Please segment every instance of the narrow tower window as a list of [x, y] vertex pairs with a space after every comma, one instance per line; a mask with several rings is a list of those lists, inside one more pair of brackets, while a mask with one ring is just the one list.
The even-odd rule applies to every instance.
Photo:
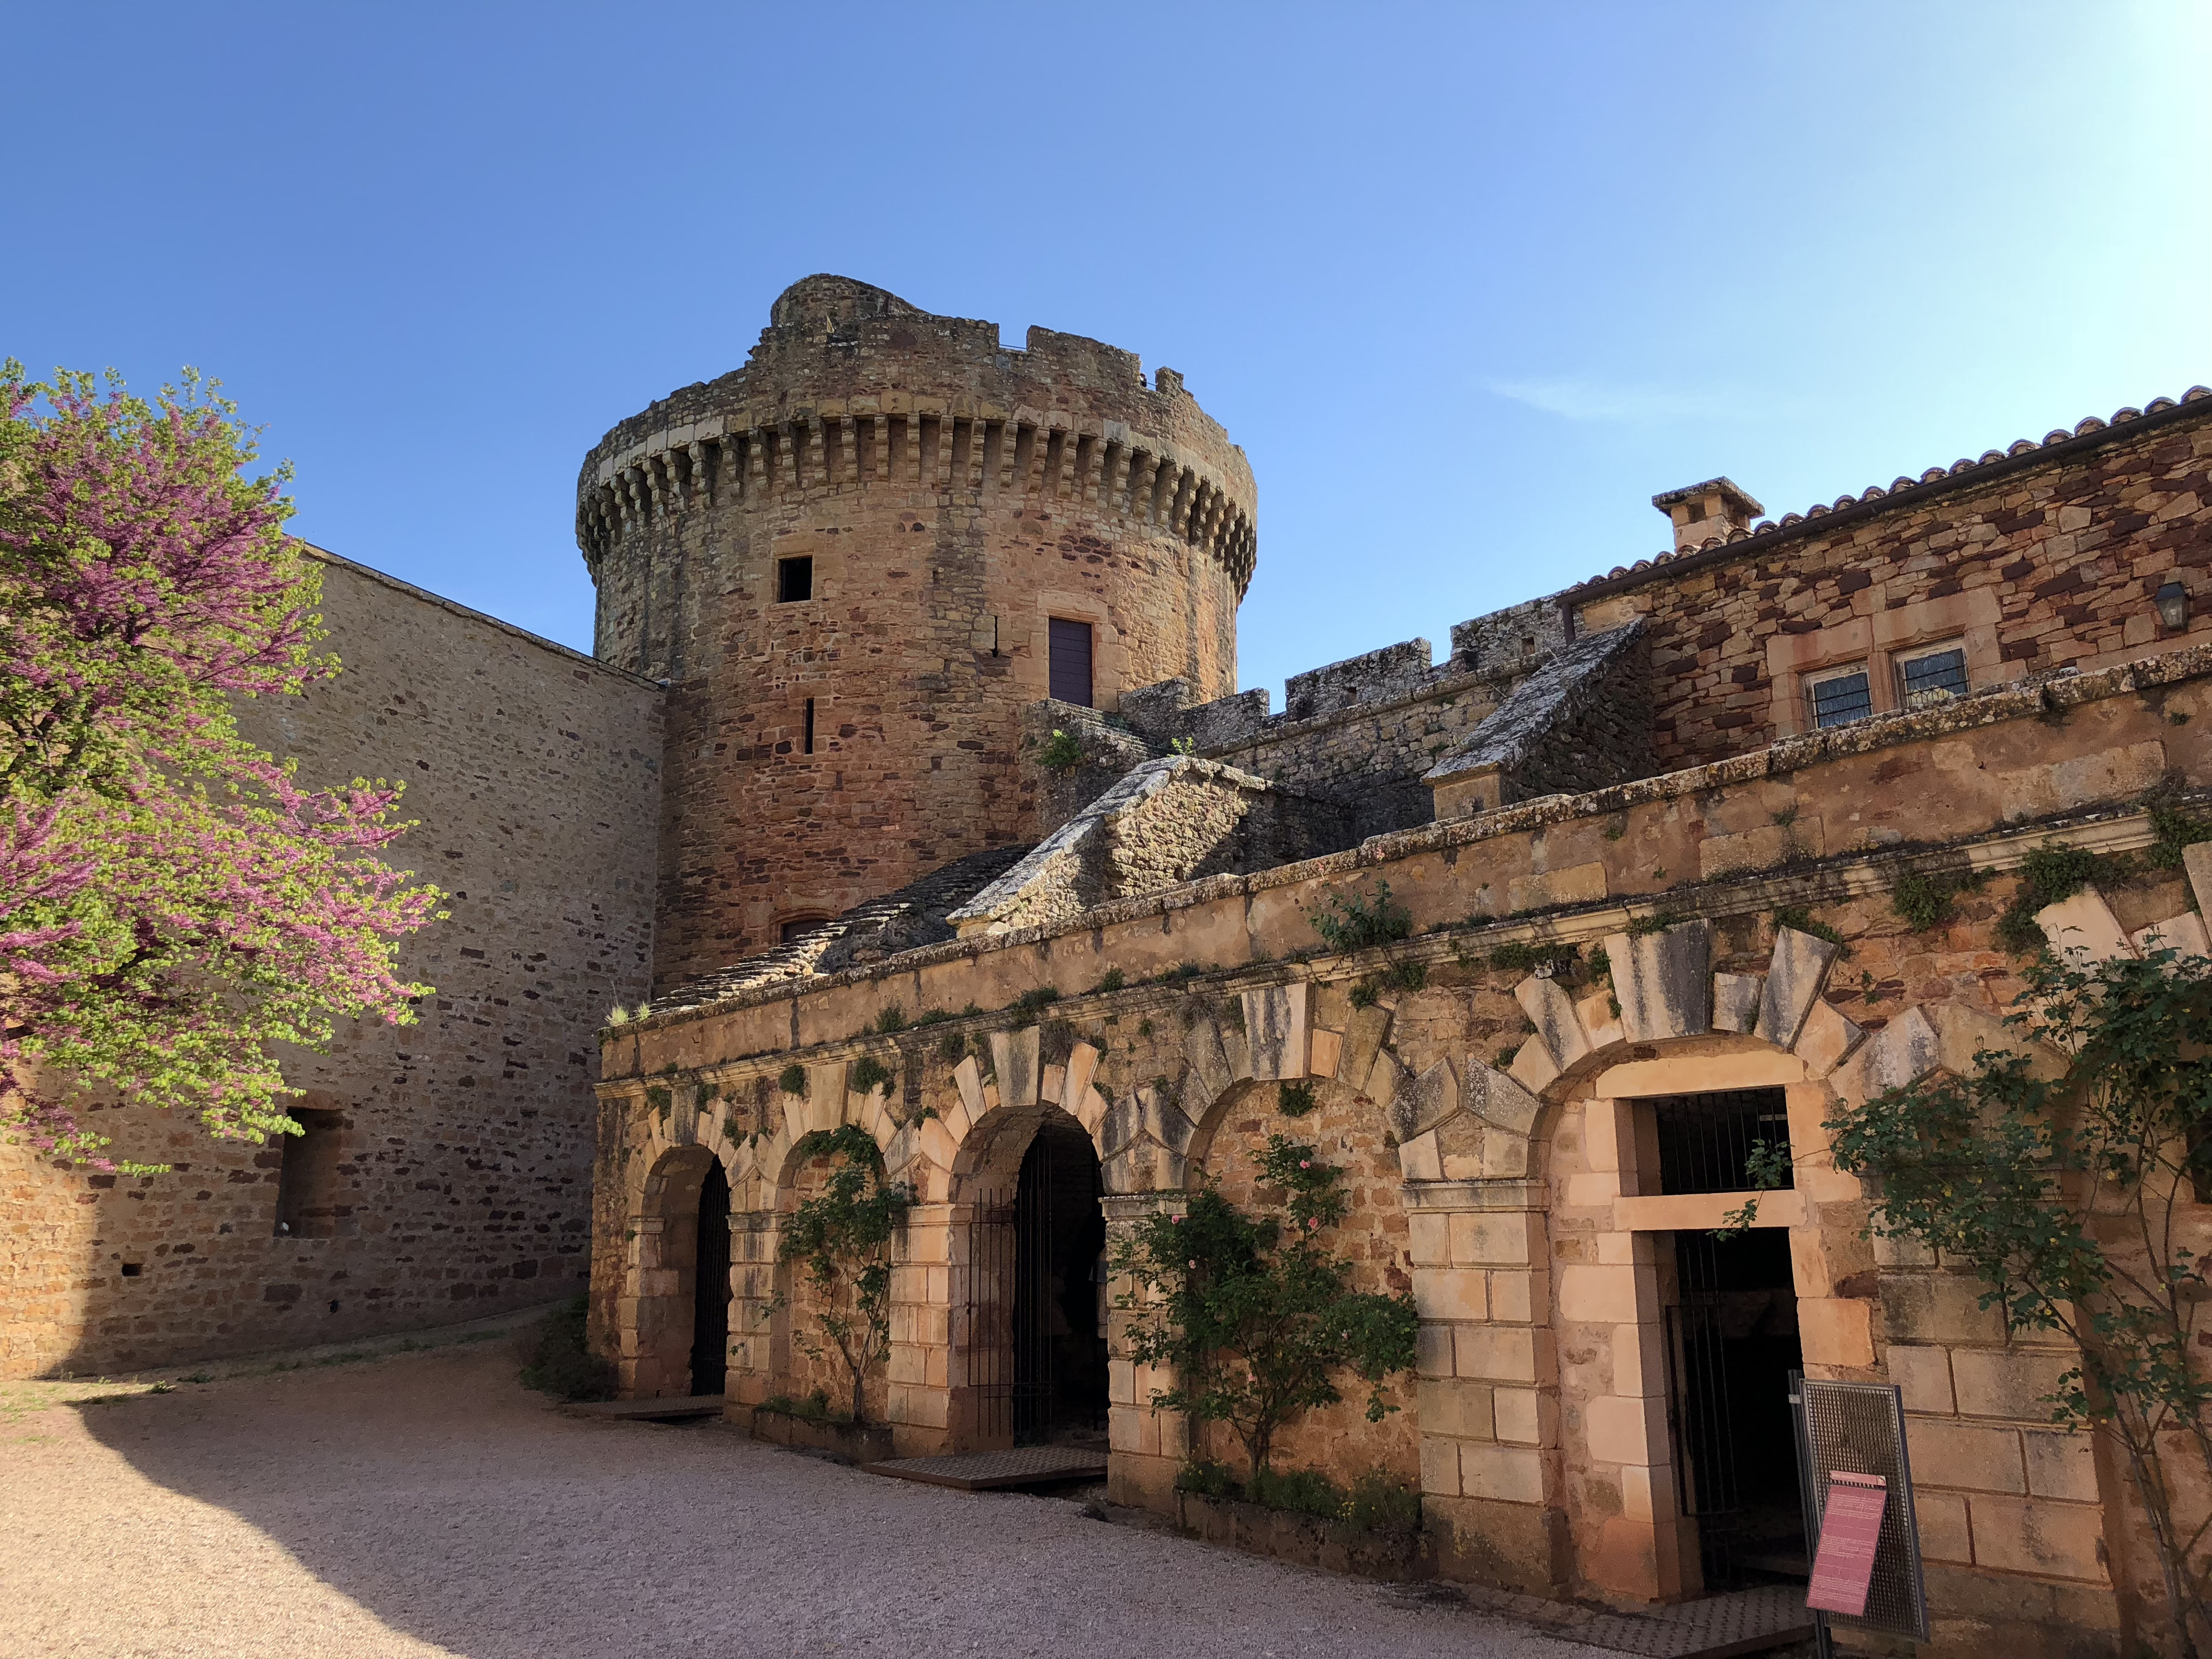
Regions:
[[780, 559], [777, 562], [777, 598], [779, 604], [809, 601], [812, 596], [812, 560], [810, 555]]
[[816, 702], [814, 698], [805, 699], [804, 710], [803, 752], [811, 755], [815, 751], [815, 720]]
[[291, 1114], [305, 1130], [300, 1136], [283, 1136], [275, 1233], [279, 1237], [330, 1237], [337, 1233], [338, 1172], [341, 1138], [339, 1112], [294, 1108]]
[[1093, 705], [1092, 658], [1092, 625], [1085, 622], [1054, 617], [1049, 620], [1049, 696], [1055, 700], [1088, 708]]

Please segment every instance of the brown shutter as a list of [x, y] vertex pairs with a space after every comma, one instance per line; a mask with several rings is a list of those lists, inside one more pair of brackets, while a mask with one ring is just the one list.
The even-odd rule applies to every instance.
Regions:
[[1093, 706], [1092, 628], [1089, 623], [1053, 617], [1049, 622], [1049, 694], [1054, 699], [1085, 707]]

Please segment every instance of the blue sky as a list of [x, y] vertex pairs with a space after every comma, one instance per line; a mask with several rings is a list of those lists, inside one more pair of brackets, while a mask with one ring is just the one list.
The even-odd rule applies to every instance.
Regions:
[[2212, 4], [2094, 3], [1010, 6], [42, 5], [0, 0], [13, 121], [10, 256], [0, 267], [0, 349], [33, 366], [113, 367], [149, 387], [188, 362], [216, 374], [296, 470], [297, 531], [337, 550], [586, 649], [592, 592], [571, 536], [575, 467], [604, 428], [672, 389], [740, 364], [781, 288], [817, 270], [862, 277], [931, 310], [1094, 335], [1173, 368], [1249, 453], [1260, 483], [1260, 570], [1241, 617], [1243, 683], [1279, 686], [1286, 673], [1419, 635], [1445, 647], [1449, 623], [1663, 549], [1653, 492], [1727, 472], [1777, 514], [2212, 379], [2212, 142], [2203, 118]]

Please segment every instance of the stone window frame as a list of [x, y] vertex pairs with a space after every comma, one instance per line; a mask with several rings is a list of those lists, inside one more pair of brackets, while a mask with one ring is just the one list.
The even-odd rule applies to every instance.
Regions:
[[1864, 1310], [1837, 1308], [1820, 1205], [1857, 1198], [1858, 1182], [1834, 1172], [1825, 1123], [1834, 1097], [1796, 1054], [1768, 1049], [1726, 1048], [1710, 1040], [1696, 1052], [1617, 1063], [1590, 1079], [1581, 1112], [1589, 1173], [1571, 1176], [1567, 1200], [1577, 1207], [1609, 1203], [1611, 1216], [1592, 1239], [1593, 1260], [1559, 1273], [1554, 1329], [1573, 1323], [1613, 1324], [1611, 1392], [1589, 1397], [1579, 1413], [1582, 1456], [1618, 1468], [1623, 1519], [1645, 1535], [1649, 1547], [1634, 1552], [1649, 1579], [1626, 1589], [1662, 1600], [1697, 1593], [1698, 1550], [1694, 1520], [1678, 1512], [1659, 1253], [1664, 1235], [1716, 1228], [1751, 1194], [1740, 1193], [1661, 1194], [1655, 1143], [1637, 1103], [1651, 1097], [1712, 1091], [1778, 1086], [1785, 1090], [1797, 1186], [1759, 1194], [1755, 1227], [1789, 1230], [1792, 1271], [1808, 1371], [1852, 1373], [1872, 1363], [1871, 1333], [1851, 1323]]
[[1024, 701], [1042, 701], [1050, 696], [1049, 660], [1050, 623], [1054, 618], [1089, 623], [1092, 629], [1092, 708], [1103, 714], [1117, 708], [1119, 694], [1127, 683], [1129, 649], [1110, 619], [1105, 602], [1093, 596], [1066, 590], [1047, 589], [1036, 593], [1035, 615], [1026, 645], [1014, 652], [1014, 678]]
[[1871, 716], [1897, 712], [1902, 708], [1900, 662], [1937, 648], [1964, 649], [1969, 692], [2006, 679], [1998, 633], [2002, 605], [1994, 590], [1984, 587], [1889, 608], [1879, 582], [1853, 596], [1856, 613], [1847, 621], [1803, 634], [1771, 633], [1766, 639], [1765, 650], [1771, 694], [1769, 719], [1776, 738], [1812, 731], [1810, 684], [1825, 674], [1863, 662], [1868, 671]]

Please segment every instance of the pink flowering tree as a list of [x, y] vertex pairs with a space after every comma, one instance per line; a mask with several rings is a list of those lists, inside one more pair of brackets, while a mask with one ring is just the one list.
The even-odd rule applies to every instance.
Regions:
[[193, 375], [150, 404], [78, 374], [34, 385], [12, 360], [0, 369], [0, 1130], [59, 1158], [118, 1168], [77, 1115], [90, 1097], [194, 1110], [214, 1136], [256, 1141], [296, 1129], [273, 1045], [327, 1046], [337, 1019], [370, 1018], [404, 1024], [427, 987], [402, 982], [396, 971], [398, 940], [434, 918], [440, 894], [377, 856], [407, 825], [392, 818], [399, 786], [357, 779], [343, 788], [314, 790], [237, 731], [236, 699], [289, 696], [338, 672], [335, 658], [317, 654], [319, 573], [283, 529], [287, 471], [249, 477], [257, 451], [230, 405]]

